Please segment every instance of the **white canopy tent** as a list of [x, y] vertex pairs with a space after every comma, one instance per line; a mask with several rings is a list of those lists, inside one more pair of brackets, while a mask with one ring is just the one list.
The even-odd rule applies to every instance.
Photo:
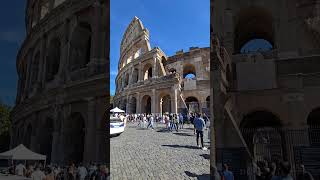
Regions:
[[110, 110], [110, 112], [117, 113], [124, 113], [125, 111], [120, 109], [117, 107], [115, 108]]
[[32, 151], [27, 148], [22, 144], [19, 145], [13, 149], [10, 150], [2, 153], [0, 153], [0, 159], [17, 160], [46, 160], [46, 155], [39, 154]]

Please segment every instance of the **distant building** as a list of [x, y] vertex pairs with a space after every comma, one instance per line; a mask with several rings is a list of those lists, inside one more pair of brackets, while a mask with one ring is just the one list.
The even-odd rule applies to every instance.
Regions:
[[118, 70], [118, 74], [116, 78], [116, 93], [114, 97], [114, 105], [124, 110], [128, 113], [177, 113], [181, 112], [186, 113], [188, 108], [191, 112], [209, 112], [209, 102], [209, 56], [210, 48], [205, 48], [191, 47], [189, 52], [178, 51], [174, 56], [168, 57], [159, 47], [151, 48], [149, 41], [149, 33], [138, 18], [136, 16], [129, 25], [123, 36], [120, 49], [121, 49]]
[[104, 113], [108, 106], [108, 93], [107, 85], [109, 74], [106, 69], [108, 63], [106, 50], [108, 42], [107, 37], [108, 29], [106, 20], [109, 13], [107, 8], [106, 1], [88, 0], [28, 0], [26, 8], [26, 25], [27, 35], [18, 53], [16, 64], [19, 80], [16, 101], [12, 114], [12, 131], [11, 146], [14, 147], [22, 143], [33, 151], [47, 155], [47, 162], [57, 163], [80, 162], [94, 162], [105, 161], [106, 152], [105, 141], [107, 131], [105, 125]]

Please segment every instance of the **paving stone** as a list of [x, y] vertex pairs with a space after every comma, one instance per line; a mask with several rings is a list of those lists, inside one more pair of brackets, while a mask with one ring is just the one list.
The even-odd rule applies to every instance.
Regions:
[[[175, 179], [196, 179], [205, 177], [209, 177], [210, 170], [209, 159], [203, 158], [209, 156], [209, 150], [204, 151], [196, 147], [196, 137], [193, 133], [193, 129], [184, 129], [177, 132], [157, 132], [165, 127], [165, 126], [161, 124], [155, 130], [135, 128], [135, 124], [128, 123], [124, 133], [119, 136], [110, 138], [111, 151], [110, 154], [111, 158], [110, 162], [111, 168], [111, 179]], [[204, 134], [204, 142], [208, 142], [207, 133], [206, 131]], [[205, 143], [205, 146], [207, 147], [211, 144]]]

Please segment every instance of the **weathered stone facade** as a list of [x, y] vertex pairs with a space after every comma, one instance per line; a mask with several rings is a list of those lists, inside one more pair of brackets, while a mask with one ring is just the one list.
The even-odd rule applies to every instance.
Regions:
[[106, 161], [107, 157], [106, 144], [107, 133], [104, 113], [107, 108], [109, 96], [108, 81], [109, 75], [107, 71], [109, 47], [107, 47], [109, 29], [108, 25], [109, 11], [106, 1], [94, 0], [28, 0], [26, 11], [26, 25], [27, 35], [17, 56], [17, 71], [19, 77], [16, 104], [11, 115], [13, 125], [11, 143], [12, 148], [22, 143], [33, 151], [47, 155], [48, 162], [57, 163], [101, 161]]
[[[299, 159], [294, 153], [306, 151], [303, 147], [316, 148], [318, 139], [311, 133], [316, 133], [312, 127], [319, 125], [320, 109], [320, 40], [319, 1], [224, 1], [216, 0], [211, 3], [212, 20], [211, 25], [212, 37], [212, 45], [211, 93], [214, 100], [212, 110], [214, 117], [214, 127], [216, 131], [212, 131], [211, 145], [216, 145], [217, 149], [211, 147], [211, 164], [221, 165], [222, 161], [232, 164], [234, 170], [246, 172], [246, 161], [260, 161], [262, 157], [271, 160], [279, 159], [288, 160], [293, 166], [293, 174], [297, 171], [295, 164]], [[261, 38], [271, 43], [273, 47], [272, 51], [251, 53], [240, 53], [241, 48], [248, 40]], [[268, 136], [269, 141], [264, 144], [257, 142], [254, 138], [262, 134]], [[245, 156], [240, 156], [239, 151], [251, 152]], [[234, 160], [230, 160], [230, 153], [234, 153]], [[224, 153], [229, 153], [226, 157]]]
[[[167, 57], [159, 47], [151, 48], [149, 41], [149, 32], [144, 27], [141, 21], [136, 16], [130, 24], [125, 33], [121, 45], [121, 51], [118, 70], [118, 74], [116, 78], [116, 93], [114, 99], [114, 105], [126, 110], [127, 113], [173, 113], [186, 112], [186, 105], [191, 111], [198, 112], [208, 112], [209, 98], [209, 48], [202, 48], [192, 47], [189, 52], [178, 51], [175, 56]], [[193, 75], [193, 78], [186, 78], [187, 75]], [[182, 99], [187, 100], [185, 104]]]

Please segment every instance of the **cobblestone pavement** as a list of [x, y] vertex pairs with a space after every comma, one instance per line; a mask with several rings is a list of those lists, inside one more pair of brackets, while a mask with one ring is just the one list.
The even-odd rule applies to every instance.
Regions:
[[[137, 128], [136, 125], [129, 124], [121, 135], [110, 139], [111, 151], [111, 167], [110, 171], [112, 180], [135, 180], [168, 179], [172, 180], [177, 179], [209, 179], [210, 170], [209, 159], [209, 150], [203, 150], [196, 147], [196, 137], [193, 133], [193, 130], [187, 124], [183, 130], [168, 132], [164, 129], [164, 125], [158, 125], [155, 130], [141, 128]], [[204, 136], [204, 143], [205, 147], [209, 147], [208, 131], [205, 131]]]

